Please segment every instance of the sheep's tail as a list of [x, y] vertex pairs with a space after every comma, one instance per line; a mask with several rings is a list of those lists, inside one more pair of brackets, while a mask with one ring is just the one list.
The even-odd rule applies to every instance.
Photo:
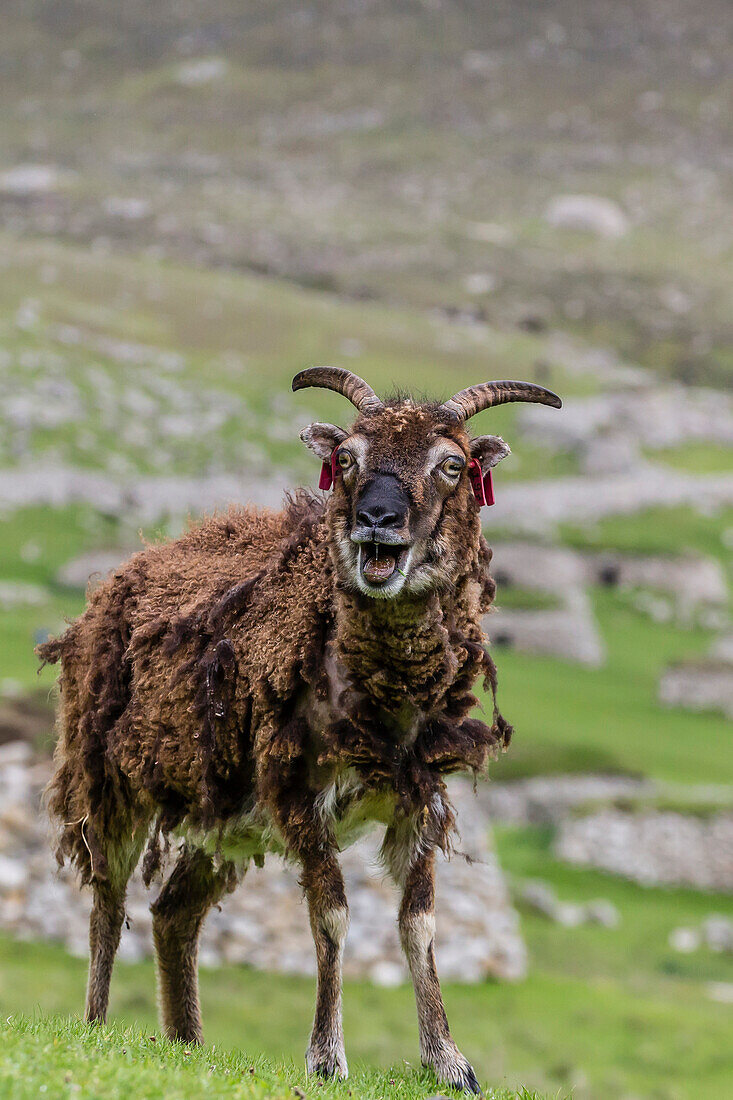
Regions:
[[113, 846], [134, 828], [132, 802], [127, 782], [108, 755], [108, 741], [112, 729], [124, 713], [130, 698], [129, 666], [125, 656], [128, 640], [123, 607], [116, 606], [114, 591], [99, 615], [86, 615], [69, 627], [62, 636], [37, 646], [36, 652], [43, 663], [60, 663], [58, 737], [54, 755], [55, 769], [44, 795], [44, 803], [58, 830], [56, 858], [61, 866], [67, 859], [77, 868], [83, 883], [107, 879], [107, 854]]

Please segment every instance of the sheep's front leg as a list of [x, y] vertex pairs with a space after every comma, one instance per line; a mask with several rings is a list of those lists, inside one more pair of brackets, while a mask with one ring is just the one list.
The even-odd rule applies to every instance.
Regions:
[[321, 859], [309, 861], [304, 867], [303, 882], [309, 907], [310, 920], [316, 951], [318, 981], [315, 1014], [312, 1032], [306, 1055], [307, 1071], [325, 1077], [348, 1077], [342, 1025], [342, 959], [349, 918], [342, 874], [334, 855], [326, 852]]
[[414, 987], [417, 1008], [421, 1057], [423, 1064], [432, 1068], [440, 1080], [451, 1087], [474, 1093], [482, 1092], [471, 1065], [458, 1049], [451, 1035], [444, 1007], [434, 956], [435, 921], [434, 914], [434, 851], [417, 857], [403, 877], [403, 895], [399, 915], [400, 938], [408, 961]]

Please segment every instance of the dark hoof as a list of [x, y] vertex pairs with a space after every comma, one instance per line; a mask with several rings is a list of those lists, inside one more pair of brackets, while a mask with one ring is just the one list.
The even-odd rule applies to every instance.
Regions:
[[484, 1095], [472, 1067], [467, 1061], [463, 1061], [446, 1068], [437, 1074], [440, 1082], [455, 1090], [480, 1096]]
[[348, 1069], [343, 1051], [336, 1052], [320, 1057], [309, 1051], [306, 1056], [306, 1067], [308, 1075], [314, 1075], [326, 1080], [345, 1080], [348, 1076]]

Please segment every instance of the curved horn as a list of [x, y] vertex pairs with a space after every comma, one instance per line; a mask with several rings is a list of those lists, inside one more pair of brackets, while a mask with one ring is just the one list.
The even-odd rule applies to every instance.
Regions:
[[441, 406], [462, 421], [468, 420], [479, 412], [496, 405], [512, 402], [529, 402], [540, 403], [557, 408], [562, 408], [562, 401], [557, 395], [543, 387], [529, 382], [503, 380], [488, 382], [470, 387], [457, 393]]
[[356, 375], [346, 369], [328, 366], [308, 368], [298, 373], [294, 378], [292, 384], [293, 391], [311, 387], [328, 389], [343, 394], [361, 413], [370, 412], [382, 407], [383, 403], [369, 385]]

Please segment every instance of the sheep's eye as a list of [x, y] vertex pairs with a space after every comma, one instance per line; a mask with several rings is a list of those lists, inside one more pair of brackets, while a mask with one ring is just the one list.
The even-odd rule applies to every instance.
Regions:
[[350, 469], [353, 464], [354, 460], [352, 456], [348, 451], [343, 450], [338, 453], [337, 460], [338, 464], [342, 471]]
[[457, 478], [460, 474], [464, 464], [461, 460], [455, 457], [448, 457], [442, 464], [441, 469], [443, 473], [452, 478]]

